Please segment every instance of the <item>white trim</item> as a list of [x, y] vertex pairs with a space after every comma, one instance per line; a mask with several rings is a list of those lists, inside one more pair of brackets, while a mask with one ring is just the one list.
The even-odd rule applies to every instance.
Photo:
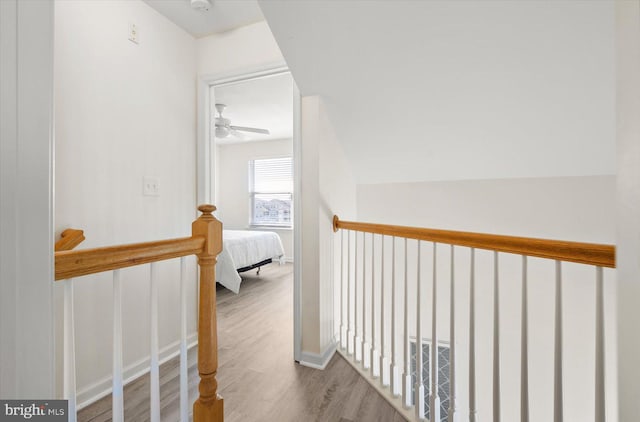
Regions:
[[[108, 395], [112, 393], [112, 376], [107, 376], [89, 385], [78, 391], [76, 397], [77, 404], [77, 409], [80, 410]], [[149, 357], [144, 357], [126, 367], [123, 372], [124, 386], [149, 372], [150, 370], [149, 361]], [[180, 341], [178, 340], [162, 348], [159, 353], [159, 366], [172, 359], [180, 354]], [[187, 337], [188, 351], [197, 346], [197, 331]]]
[[376, 391], [380, 395], [401, 415], [408, 421], [412, 421], [416, 420], [413, 408], [404, 408], [402, 401], [402, 396], [393, 397], [389, 391], [388, 387], [382, 387], [378, 379], [370, 377], [370, 370], [363, 369], [362, 365], [353, 360], [353, 356], [349, 357], [344, 351], [337, 349], [337, 353], [355, 369]]
[[282, 73], [289, 72], [289, 68], [284, 60], [279, 60], [271, 63], [247, 67], [240, 71], [234, 71], [200, 75], [199, 80], [207, 84], [207, 88], [213, 85], [223, 85], [245, 81], [249, 79], [253, 79], [271, 76]]
[[302, 357], [301, 345], [302, 339], [301, 325], [302, 323], [301, 293], [302, 273], [302, 247], [301, 228], [302, 213], [301, 200], [302, 196], [301, 183], [301, 117], [301, 95], [295, 80], [293, 80], [293, 122], [294, 126], [293, 131], [294, 185], [294, 211], [293, 226], [294, 230], [293, 234], [294, 242], [294, 303], [293, 307], [294, 331], [294, 360], [301, 361]]
[[196, 173], [197, 177], [196, 184], [196, 195], [197, 203], [196, 205], [215, 202], [214, 191], [212, 184], [214, 180], [211, 173], [212, 164], [215, 158], [215, 148], [211, 148], [208, 140], [210, 137], [210, 118], [208, 110], [210, 109], [210, 98], [209, 89], [210, 85], [208, 81], [203, 79], [198, 79], [197, 106], [197, 132]]
[[301, 354], [300, 365], [316, 369], [324, 370], [334, 355], [337, 350], [337, 342], [332, 342], [325, 350], [322, 354], [318, 354], [304, 351]]

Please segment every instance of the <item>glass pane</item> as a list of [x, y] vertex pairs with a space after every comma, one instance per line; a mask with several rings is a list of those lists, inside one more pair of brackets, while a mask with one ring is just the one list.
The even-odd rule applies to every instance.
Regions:
[[257, 225], [282, 226], [291, 227], [292, 215], [292, 193], [281, 193], [267, 194], [259, 193], [253, 195], [253, 219], [252, 224]]

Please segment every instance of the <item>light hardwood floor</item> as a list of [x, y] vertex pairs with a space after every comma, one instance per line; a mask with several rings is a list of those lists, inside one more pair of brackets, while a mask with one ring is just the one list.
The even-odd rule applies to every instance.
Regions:
[[[224, 398], [225, 422], [272, 422], [300, 422], [313, 421], [346, 422], [350, 421], [377, 422], [399, 422], [405, 420], [337, 353], [323, 372], [296, 364], [293, 360], [293, 287], [292, 264], [264, 266], [259, 277], [255, 271], [244, 273], [239, 296], [225, 289], [218, 287], [219, 392]], [[162, 420], [178, 421], [178, 360], [174, 359], [160, 367]], [[149, 401], [148, 397], [149, 379], [148, 374], [125, 387], [125, 420], [144, 421], [149, 419]], [[111, 419], [111, 397], [109, 396], [80, 411], [78, 421], [105, 421]], [[197, 374], [194, 359], [190, 359], [190, 395], [196, 398]]]

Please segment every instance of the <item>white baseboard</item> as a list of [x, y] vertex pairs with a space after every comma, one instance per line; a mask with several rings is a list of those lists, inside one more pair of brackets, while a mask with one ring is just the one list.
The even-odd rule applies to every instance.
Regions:
[[370, 370], [366, 370], [362, 368], [362, 364], [354, 361], [353, 356], [349, 356], [346, 352], [337, 348], [336, 352], [342, 356], [367, 382], [399, 413], [407, 419], [407, 421], [416, 421], [415, 414], [413, 408], [409, 409], [404, 407], [402, 401], [402, 396], [394, 397], [390, 394], [388, 387], [382, 387], [379, 378], [373, 379], [370, 375]]
[[327, 365], [333, 356], [336, 351], [337, 343], [331, 343], [325, 350], [322, 354], [318, 354], [309, 352], [302, 351], [301, 356], [299, 363], [304, 366], [322, 370], [326, 368]]
[[[78, 404], [77, 409], [79, 410], [112, 393], [112, 376], [108, 376], [91, 384], [77, 392], [76, 399]], [[150, 360], [149, 357], [145, 357], [126, 367], [123, 372], [123, 377], [125, 385], [145, 374], [149, 372], [150, 368], [149, 364]], [[163, 348], [159, 353], [159, 363], [162, 364], [179, 355], [180, 351], [180, 341], [176, 341]], [[187, 344], [188, 350], [197, 345], [197, 332], [188, 335]]]
[[284, 262], [287, 263], [293, 263], [294, 261], [293, 257], [286, 257], [286, 255], [283, 259]]

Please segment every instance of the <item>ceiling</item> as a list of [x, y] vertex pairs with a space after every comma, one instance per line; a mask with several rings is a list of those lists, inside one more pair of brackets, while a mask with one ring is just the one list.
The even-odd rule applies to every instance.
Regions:
[[260, 0], [259, 5], [302, 94], [322, 96], [329, 121], [351, 164], [357, 183], [379, 183], [448, 180], [573, 176], [615, 174], [615, 84], [614, 2], [567, 0], [549, 2], [485, 0], [479, 1], [315, 1]]
[[196, 38], [227, 31], [235, 28], [260, 21], [264, 19], [256, 0], [210, 0], [213, 6], [207, 11], [202, 11], [191, 9], [190, 0], [142, 0], [147, 4]]
[[268, 129], [271, 133], [267, 135], [246, 132], [242, 132], [244, 139], [235, 137], [231, 135], [222, 139], [216, 139], [216, 143], [221, 145], [242, 142], [282, 139], [291, 139], [293, 132], [293, 85], [290, 73], [283, 74], [255, 79], [236, 83], [213, 87], [212, 113], [215, 113], [214, 103], [224, 103], [227, 107], [223, 114], [224, 117], [231, 120], [231, 125]]

